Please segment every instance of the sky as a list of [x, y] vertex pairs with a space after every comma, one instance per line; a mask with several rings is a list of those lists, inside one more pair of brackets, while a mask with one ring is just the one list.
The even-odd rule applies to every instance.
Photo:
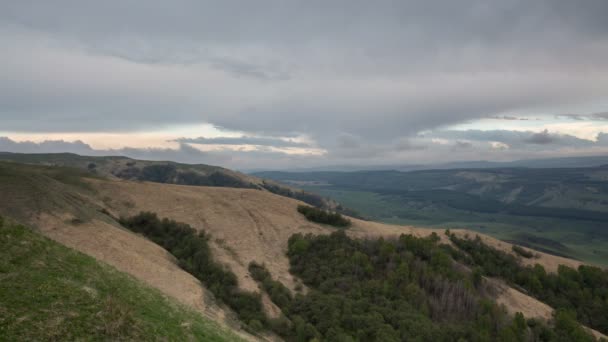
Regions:
[[464, 160], [507, 160], [607, 154], [608, 143], [608, 0], [568, 0], [358, 1], [314, 1], [96, 0], [0, 1], [0, 152], [70, 152], [88, 155], [126, 155], [135, 158], [211, 164], [240, 169], [278, 169], [341, 165], [424, 164]]

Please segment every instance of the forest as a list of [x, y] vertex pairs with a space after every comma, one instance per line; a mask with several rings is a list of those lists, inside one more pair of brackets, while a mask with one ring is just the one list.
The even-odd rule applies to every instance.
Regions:
[[[138, 215], [120, 220], [126, 228], [144, 235], [174, 255], [183, 269], [197, 277], [218, 299], [234, 310], [246, 329], [254, 333], [272, 331], [287, 341], [560, 341], [595, 341], [577, 321], [578, 307], [561, 305], [550, 322], [525, 317], [520, 313], [510, 315], [492, 300], [492, 286], [483, 280], [483, 275], [503, 277], [509, 281], [514, 281], [505, 274], [513, 271], [515, 266], [501, 256], [488, 259], [492, 262], [487, 265], [480, 262], [494, 255], [485, 245], [463, 245], [464, 251], [439, 244], [440, 238], [435, 234], [424, 239], [405, 234], [393, 239], [350, 239], [342, 229], [325, 236], [294, 234], [288, 241], [288, 254], [291, 274], [302, 280], [308, 290], [293, 292], [274, 279], [264, 265], [253, 262], [249, 265], [249, 273], [282, 311], [281, 317], [270, 319], [263, 311], [260, 293], [239, 290], [236, 276], [227, 268], [214, 260], [209, 245], [210, 236], [202, 230], [169, 219], [159, 219], [155, 213], [143, 212]], [[603, 296], [605, 292], [603, 273], [584, 268], [580, 272], [581, 290]], [[546, 273], [540, 283], [548, 289], [552, 281], [561, 282], [562, 273], [572, 279], [573, 275], [560, 269], [560, 276], [554, 279]], [[555, 300], [573, 299], [555, 289]], [[601, 329], [601, 321], [581, 320]], [[506, 271], [496, 270], [495, 267], [506, 267]]]
[[522, 266], [514, 256], [495, 249], [484, 244], [478, 236], [474, 239], [466, 239], [460, 238], [448, 232], [450, 239], [458, 248], [466, 253], [462, 253], [454, 250], [453, 256], [458, 260], [478, 269], [485, 275], [504, 279], [513, 284], [526, 290], [529, 294], [546, 303], [554, 308], [568, 310], [575, 313], [580, 322], [601, 332], [608, 333], [608, 271], [597, 267], [581, 265], [577, 270], [560, 264], [557, 273], [549, 273], [541, 265], [529, 266]]

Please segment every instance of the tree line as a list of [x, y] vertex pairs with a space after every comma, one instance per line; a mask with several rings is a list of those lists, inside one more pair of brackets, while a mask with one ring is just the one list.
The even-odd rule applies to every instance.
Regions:
[[582, 265], [575, 269], [562, 265], [558, 267], [557, 273], [548, 273], [542, 265], [522, 266], [515, 256], [486, 245], [477, 235], [474, 239], [460, 238], [446, 230], [446, 232], [452, 242], [465, 253], [452, 252], [456, 259], [479, 269], [484, 275], [503, 278], [509, 282], [526, 290], [529, 294], [556, 309], [568, 310], [574, 314], [580, 322], [603, 333], [608, 335], [608, 271], [592, 266]]

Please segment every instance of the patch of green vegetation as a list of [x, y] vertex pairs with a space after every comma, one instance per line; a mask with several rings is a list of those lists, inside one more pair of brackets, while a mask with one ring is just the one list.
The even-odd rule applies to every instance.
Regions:
[[269, 295], [272, 301], [277, 304], [280, 308], [288, 306], [293, 298], [289, 289], [288, 289], [281, 283], [272, 279], [270, 272], [266, 269], [265, 265], [260, 265], [255, 262], [251, 262], [248, 267], [249, 272], [254, 280], [260, 283], [265, 292]]
[[2, 222], [0, 217], [0, 339], [8, 341], [124, 340], [223, 341], [238, 341], [239, 337], [197, 313], [167, 298], [158, 291], [146, 286], [135, 279], [89, 257], [41, 236], [22, 226]]
[[96, 209], [91, 207], [85, 196], [96, 194], [85, 178], [92, 178], [96, 176], [80, 170], [71, 168], [21, 164], [9, 162], [0, 162], [0, 210], [0, 214], [9, 215], [24, 222], [28, 221], [32, 216], [40, 213], [57, 211], [70, 212], [81, 220], [86, 221], [96, 214]]
[[261, 186], [265, 189], [275, 194], [296, 199], [316, 207], [323, 208], [327, 206], [327, 201], [322, 197], [316, 194], [299, 190], [295, 190], [288, 187], [282, 186], [264, 181], [263, 181]]
[[455, 250], [438, 244], [439, 238], [436, 234], [424, 239], [402, 234], [398, 239], [357, 240], [348, 238], [342, 230], [327, 236], [319, 236], [296, 234], [289, 239], [288, 250], [292, 273], [301, 278], [310, 290], [306, 295], [290, 296], [282, 284], [274, 280], [263, 265], [250, 264], [250, 273], [286, 315], [282, 336], [288, 341], [464, 341], [595, 341], [580, 325], [569, 312], [559, 311], [549, 326], [532, 318], [528, 320], [519, 312], [513, 317], [486, 296], [488, 290], [479, 273], [465, 271], [454, 263], [450, 253]]
[[512, 246], [512, 251], [522, 257], [527, 258], [529, 259], [534, 257], [534, 253], [523, 248], [519, 246], [515, 245]]
[[522, 266], [514, 256], [498, 250], [483, 243], [478, 235], [475, 239], [460, 238], [446, 231], [452, 242], [459, 248], [467, 253], [466, 255], [457, 253], [453, 255], [463, 262], [475, 267], [480, 267], [484, 275], [498, 277], [527, 290], [530, 294], [554, 308], [573, 312], [580, 322], [605, 334], [608, 333], [608, 271], [595, 267], [582, 265], [576, 270], [563, 265], [559, 265], [557, 274], [547, 273], [541, 265], [529, 266]]
[[305, 216], [307, 220], [321, 224], [325, 224], [340, 228], [347, 228], [352, 224], [350, 220], [346, 218], [339, 213], [325, 210], [319, 208], [302, 205], [299, 205], [297, 208], [298, 212]]

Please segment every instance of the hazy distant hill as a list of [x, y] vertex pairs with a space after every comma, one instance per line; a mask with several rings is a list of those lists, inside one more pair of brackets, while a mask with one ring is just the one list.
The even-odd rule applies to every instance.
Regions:
[[[465, 169], [478, 168], [482, 169], [493, 168], [508, 168], [515, 167], [538, 168], [565, 168], [594, 167], [608, 165], [608, 156], [584, 156], [582, 157], [569, 157], [557, 158], [535, 159], [528, 159], [505, 162], [483, 161], [485, 160], [473, 161], [468, 161], [428, 164], [396, 164], [374, 165], [339, 165], [302, 168], [297, 167], [281, 170], [285, 172], [346, 172], [387, 170], [406, 171], [444, 169]], [[269, 171], [268, 169], [258, 169], [254, 170], [248, 170], [248, 172], [254, 174]]]

